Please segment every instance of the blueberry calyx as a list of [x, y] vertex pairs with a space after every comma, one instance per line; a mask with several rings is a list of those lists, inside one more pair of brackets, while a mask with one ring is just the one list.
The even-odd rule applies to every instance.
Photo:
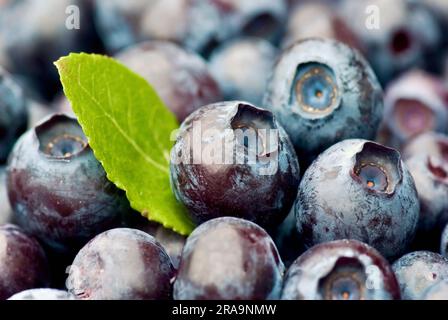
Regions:
[[435, 126], [435, 117], [434, 113], [425, 103], [418, 100], [413, 99], [401, 98], [395, 102], [394, 111], [394, 115], [397, 120], [397, 124], [402, 130], [410, 135], [415, 135], [419, 133], [423, 132]]
[[365, 295], [365, 284], [367, 279], [367, 275], [364, 271], [364, 266], [357, 260], [359, 259], [344, 257], [340, 257], [336, 262], [332, 270], [327, 275], [319, 281], [319, 287], [322, 297], [327, 300], [361, 300]]
[[231, 120], [230, 123], [232, 130], [241, 130], [244, 138], [240, 141], [247, 150], [251, 147], [248, 140], [248, 136], [249, 131], [253, 131], [256, 141], [256, 152], [259, 157], [269, 157], [270, 154], [277, 151], [278, 145], [269, 140], [268, 131], [278, 129], [275, 123], [273, 114], [269, 111], [258, 108], [249, 104], [239, 103], [235, 114]]
[[321, 117], [329, 114], [340, 105], [339, 87], [336, 81], [335, 74], [331, 68], [324, 64], [314, 62], [298, 65], [292, 90], [291, 99], [295, 99], [300, 111], [309, 116], [316, 116]]
[[79, 155], [88, 149], [89, 145], [86, 137], [83, 132], [81, 127], [75, 119], [64, 114], [56, 114], [51, 116], [35, 128], [35, 134], [39, 143], [39, 152], [49, 158], [63, 160], [69, 160]]
[[351, 173], [352, 178], [359, 183], [369, 192], [379, 194], [385, 194], [391, 196], [395, 193], [395, 189], [402, 181], [401, 155], [395, 149], [389, 148], [373, 142], [366, 142], [361, 149], [355, 156], [355, 164]]

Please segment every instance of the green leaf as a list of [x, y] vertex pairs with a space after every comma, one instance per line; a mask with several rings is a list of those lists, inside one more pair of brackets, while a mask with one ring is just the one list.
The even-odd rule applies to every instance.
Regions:
[[177, 120], [160, 99], [154, 90], [144, 79], [113, 59], [105, 56], [84, 53], [72, 54], [56, 62], [64, 90], [97, 158], [102, 164], [110, 180], [125, 191], [132, 207], [151, 220], [161, 223], [166, 227], [185, 235], [190, 234], [194, 227], [184, 208], [175, 198], [171, 190], [169, 178], [169, 166], [170, 150], [173, 143], [170, 139], [172, 132], [178, 128]]

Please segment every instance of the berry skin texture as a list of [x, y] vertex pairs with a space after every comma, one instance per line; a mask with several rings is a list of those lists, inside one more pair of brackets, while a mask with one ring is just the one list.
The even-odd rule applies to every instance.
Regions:
[[398, 280], [401, 289], [402, 299], [407, 300], [412, 300], [421, 299], [422, 295], [428, 288], [441, 281], [448, 279], [448, 260], [440, 255], [439, 254], [427, 251], [415, 251], [407, 254], [395, 262], [392, 266]]
[[162, 225], [158, 223], [151, 221], [136, 212], [132, 212], [125, 216], [125, 226], [129, 228], [136, 229], [140, 230], [147, 233], [155, 238], [162, 246], [170, 257], [173, 265], [177, 269], [180, 262], [182, 251], [186, 241], [186, 237], [179, 234], [171, 230], [166, 228]]
[[323, 242], [341, 239], [355, 239], [366, 243], [378, 250], [386, 258], [400, 257], [414, 237], [419, 215], [419, 202], [413, 179], [402, 161], [399, 153], [395, 150], [370, 141], [356, 139], [343, 141], [333, 146], [320, 155], [307, 170], [302, 178], [296, 203], [296, 214], [298, 231], [307, 247]]
[[7, 194], [6, 185], [6, 172], [4, 168], [0, 166], [0, 225], [8, 223], [10, 223], [12, 218], [12, 211], [9, 202]]
[[163, 248], [153, 237], [142, 231], [126, 228], [119, 228], [110, 230], [100, 234], [90, 241], [77, 255], [70, 269], [67, 284], [68, 290], [80, 299], [91, 300], [164, 300], [171, 297], [171, 281], [175, 274], [175, 270], [168, 255]]
[[440, 91], [438, 82], [427, 74], [421, 71], [410, 71], [393, 82], [387, 87], [384, 100], [385, 109], [384, 116], [384, 126], [391, 134], [389, 145], [398, 146], [419, 134], [429, 131], [434, 131], [446, 133], [448, 129], [448, 110], [445, 106], [444, 99]]
[[4, 300], [21, 291], [37, 287], [47, 287], [49, 283], [48, 263], [43, 249], [35, 239], [28, 236], [18, 227], [11, 224], [0, 225], [0, 300]]
[[277, 250], [272, 240], [264, 230], [255, 224], [246, 220], [229, 217], [223, 217], [206, 222], [195, 229], [188, 239], [183, 251], [181, 263], [174, 286], [174, 300], [262, 300], [279, 298], [284, 268]]
[[442, 227], [448, 223], [448, 137], [444, 135], [429, 132], [421, 135], [412, 140], [405, 146], [403, 154], [407, 157], [405, 161], [414, 179], [418, 194], [421, 208], [420, 212], [419, 229], [425, 232], [440, 232]]
[[17, 139], [26, 131], [28, 119], [27, 101], [20, 87], [12, 80], [11, 76], [5, 70], [0, 67], [0, 165], [6, 162], [7, 158]]
[[369, 65], [360, 54], [343, 44], [333, 40], [316, 38], [301, 41], [286, 49], [277, 62], [266, 93], [263, 104], [274, 113], [289, 135], [297, 151], [300, 158], [307, 157], [311, 159], [335, 143], [345, 139], [354, 138], [374, 139], [382, 116], [383, 107], [382, 98], [382, 89]]
[[338, 240], [317, 245], [307, 251], [292, 264], [286, 275], [282, 293], [282, 299], [287, 300], [385, 300], [400, 299], [400, 288], [391, 267], [386, 259], [381, 256], [375, 249], [361, 242], [354, 240]]
[[55, 289], [30, 289], [18, 293], [10, 297], [8, 300], [64, 300], [76, 300], [76, 297], [69, 292]]
[[445, 281], [440, 281], [435, 284], [427, 289], [423, 294], [421, 298], [421, 300], [448, 300], [448, 280], [443, 280]]
[[448, 259], [448, 224], [447, 224], [442, 234], [441, 241], [441, 247], [440, 251], [443, 256]]
[[75, 252], [94, 236], [100, 232], [118, 226], [121, 222], [121, 215], [131, 209], [124, 193], [107, 180], [106, 174], [100, 163], [96, 160], [84, 134], [76, 120], [65, 115], [55, 115], [48, 118], [36, 127], [30, 130], [20, 138], [11, 155], [7, 169], [7, 186], [9, 199], [14, 212], [13, 219], [28, 232], [34, 235], [51, 248], [62, 253], [70, 253]]
[[245, 102], [233, 101], [204, 106], [187, 118], [180, 128], [172, 153], [170, 167], [172, 188], [177, 199], [186, 206], [193, 220], [198, 223], [224, 216], [233, 216], [252, 221], [264, 227], [274, 227], [282, 222], [290, 210], [296, 197], [299, 180], [299, 166], [293, 147], [284, 131], [270, 112], [256, 107]]
[[222, 100], [219, 86], [211, 74], [206, 63], [201, 57], [194, 53], [186, 50], [176, 44], [164, 41], [148, 41], [129, 48], [118, 54], [117, 58], [129, 68], [140, 75], [151, 84], [171, 111], [176, 115], [177, 119], [181, 122], [190, 114], [201, 106]]
[[244, 37], [224, 43], [213, 52], [210, 58], [210, 68], [212, 73], [218, 81], [226, 100], [240, 100], [247, 101], [256, 105], [260, 105], [267, 86], [269, 76], [272, 71], [277, 54], [277, 49], [267, 41], [262, 39], [250, 37]]

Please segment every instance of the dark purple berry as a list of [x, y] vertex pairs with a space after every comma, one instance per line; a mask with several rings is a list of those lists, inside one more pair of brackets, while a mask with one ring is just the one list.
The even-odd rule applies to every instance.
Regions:
[[67, 280], [67, 288], [80, 299], [99, 300], [144, 300], [169, 299], [171, 295], [172, 280], [175, 270], [168, 255], [160, 244], [151, 236], [144, 232], [134, 229], [120, 228], [107, 231], [98, 235], [87, 244], [78, 254], [69, 270], [69, 276]]
[[386, 91], [385, 101], [384, 126], [391, 134], [389, 145], [398, 146], [416, 135], [429, 131], [447, 132], [448, 128], [448, 110], [437, 86], [430, 76], [420, 71], [412, 71], [405, 74], [394, 82], [390, 84]]
[[222, 90], [226, 100], [240, 100], [247, 101], [256, 105], [260, 105], [268, 83], [268, 78], [272, 71], [277, 54], [277, 49], [265, 40], [251, 37], [243, 37], [225, 43], [214, 51], [210, 58], [210, 70], [217, 80]]
[[315, 39], [301, 41], [284, 51], [277, 63], [264, 100], [264, 105], [274, 113], [289, 135], [300, 157], [312, 158], [335, 143], [345, 139], [354, 138], [360, 138], [371, 139], [375, 137], [382, 115], [383, 108], [382, 97], [382, 90], [373, 72], [365, 60], [355, 51], [343, 44], [329, 39]]
[[118, 226], [121, 222], [121, 214], [130, 211], [129, 204], [123, 192], [115, 187], [107, 178], [104, 169], [94, 156], [86, 137], [76, 120], [64, 115], [54, 115], [23, 135], [12, 152], [7, 170], [7, 184], [9, 199], [14, 212], [14, 219], [26, 230], [57, 251], [73, 251], [78, 249], [99, 232]]
[[400, 285], [402, 298], [406, 300], [412, 300], [421, 299], [423, 292], [436, 283], [448, 279], [448, 259], [447, 259], [436, 253], [425, 251], [417, 251], [415, 252], [409, 253], [402, 257], [393, 264], [393, 269]]
[[38, 287], [47, 287], [49, 284], [49, 273], [47, 260], [44, 251], [37, 241], [24, 233], [19, 227], [10, 224], [0, 225], [0, 300], [4, 300], [10, 297], [14, 294], [27, 289]]
[[69, 292], [55, 289], [30, 289], [18, 293], [9, 298], [8, 300], [76, 300], [76, 297]]
[[173, 190], [178, 200], [185, 205], [194, 221], [199, 223], [222, 216], [233, 216], [253, 221], [265, 227], [274, 227], [283, 221], [290, 210], [296, 196], [299, 180], [299, 167], [293, 147], [284, 131], [270, 112], [244, 102], [233, 101], [204, 106], [187, 118], [180, 128], [174, 148], [172, 149], [171, 178]]
[[374, 248], [355, 240], [338, 240], [317, 245], [308, 250], [292, 264], [286, 275], [281, 299], [290, 300], [383, 300], [400, 299], [400, 289], [390, 264]]
[[396, 150], [365, 140], [346, 140], [333, 146], [320, 155], [305, 172], [300, 185], [296, 206], [297, 227], [307, 247], [323, 242], [340, 239], [355, 239], [371, 245], [387, 258], [395, 257], [402, 254], [414, 236], [416, 229], [419, 213], [419, 202], [413, 179]]
[[6, 162], [8, 156], [16, 140], [27, 130], [28, 112], [27, 108], [28, 104], [26, 98], [23, 93], [21, 88], [17, 85], [9, 74], [0, 66], [0, 165]]
[[117, 55], [117, 58], [128, 67], [146, 79], [154, 88], [161, 98], [172, 112], [176, 115], [177, 119], [181, 122], [190, 114], [201, 106], [222, 100], [221, 99], [221, 94], [217, 83], [210, 73], [207, 65], [201, 57], [192, 52], [186, 51], [181, 47], [170, 42], [157, 41], [145, 42], [129, 48]]
[[255, 224], [246, 220], [228, 217], [224, 217], [206, 222], [193, 231], [188, 239], [183, 251], [181, 263], [174, 286], [174, 299], [179, 300], [256, 300], [275, 299], [279, 298], [280, 293], [284, 267], [273, 241], [265, 231]]

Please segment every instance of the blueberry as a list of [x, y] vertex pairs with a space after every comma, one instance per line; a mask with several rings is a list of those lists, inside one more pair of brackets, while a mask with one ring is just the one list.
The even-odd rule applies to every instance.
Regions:
[[24, 290], [36, 287], [47, 287], [49, 283], [48, 263], [44, 251], [37, 241], [24, 233], [19, 227], [10, 224], [0, 225], [0, 300], [5, 300], [14, 294]]
[[195, 229], [188, 239], [183, 251], [181, 263], [174, 285], [174, 299], [181, 300], [254, 300], [277, 299], [280, 293], [284, 267], [273, 241], [265, 231], [254, 223], [241, 219], [229, 217], [225, 217], [208, 221]]
[[161, 98], [169, 108], [177, 117], [181, 123], [188, 115], [201, 106], [221, 100], [221, 93], [217, 83], [210, 73], [207, 65], [201, 57], [192, 52], [187, 51], [173, 43], [161, 41], [152, 41], [150, 42], [145, 42], [127, 49], [117, 55], [118, 59], [127, 66], [145, 78], [154, 88]]
[[37, 237], [50, 247], [61, 252], [73, 251], [79, 248], [98, 233], [121, 224], [121, 214], [130, 211], [129, 204], [124, 193], [107, 180], [106, 174], [100, 163], [96, 160], [84, 134], [76, 120], [64, 115], [54, 115], [44, 121], [40, 125], [30, 130], [20, 138], [11, 155], [7, 170], [7, 186], [10, 203], [14, 211], [14, 217], [24, 229]]
[[391, 137], [392, 141], [397, 141], [389, 144], [398, 146], [413, 137], [421, 133], [429, 131], [447, 132], [448, 128], [448, 109], [445, 108], [445, 103], [442, 96], [437, 82], [432, 77], [425, 73], [418, 71], [410, 71], [389, 85], [386, 91], [385, 100], [384, 126], [391, 132]]
[[21, 134], [26, 131], [28, 119], [27, 101], [21, 89], [7, 72], [0, 67], [0, 165], [5, 162], [14, 144]]
[[286, 15], [286, 9], [285, 0], [273, 1], [267, 0], [237, 1], [233, 0], [219, 1], [185, 0], [158, 0], [154, 1], [138, 0], [131, 3], [118, 0], [108, 1], [96, 0], [96, 24], [107, 48], [112, 51], [116, 51], [142, 40], [168, 40], [173, 41], [193, 50], [207, 55], [216, 45], [230, 38], [240, 35], [259, 36], [274, 41], [278, 40], [282, 30], [282, 23]]
[[416, 1], [401, 0], [393, 1], [371, 0], [362, 0], [358, 1], [344, 0], [340, 6], [340, 12], [362, 42], [367, 51], [367, 56], [382, 83], [386, 83], [402, 71], [424, 65], [425, 59], [428, 54], [437, 52], [441, 41], [441, 34], [439, 28], [432, 14], [424, 6], [416, 5]]
[[435, 284], [427, 289], [421, 296], [421, 300], [448, 300], [448, 280], [443, 280], [445, 281], [440, 281]]
[[448, 258], [448, 224], [447, 224], [442, 234], [441, 241], [441, 246], [440, 250], [441, 254], [445, 257]]
[[424, 291], [436, 283], [448, 278], [448, 260], [440, 255], [439, 254], [427, 251], [415, 251], [407, 254], [395, 262], [392, 266], [401, 288], [402, 299], [409, 300], [413, 300], [420, 299]]
[[[71, 52], [96, 50], [98, 40], [92, 27], [90, 0], [50, 0], [46, 1], [32, 0], [22, 0], [20, 1], [8, 1], [0, 11], [0, 64], [10, 71], [20, 76], [30, 93], [36, 94], [40, 98], [50, 101], [60, 89], [60, 83], [56, 68], [52, 64], [58, 58]], [[67, 22], [73, 22], [66, 10], [74, 5], [79, 8], [80, 20], [79, 28], [67, 28]]]
[[212, 73], [218, 81], [222, 90], [226, 100], [243, 100], [257, 105], [261, 104], [264, 93], [267, 85], [268, 77], [272, 70], [277, 53], [277, 49], [268, 42], [258, 38], [247, 37], [236, 39], [225, 43], [214, 51], [210, 58], [210, 67]]
[[418, 156], [427, 157], [434, 157], [440, 159], [441, 161], [448, 162], [448, 135], [432, 132], [425, 132], [411, 139], [404, 145], [402, 153], [405, 160], [414, 157]]
[[306, 246], [310, 247], [315, 244], [338, 239], [356, 239], [371, 245], [387, 258], [396, 257], [404, 252], [415, 234], [419, 213], [419, 202], [413, 179], [402, 161], [399, 153], [395, 150], [370, 141], [356, 139], [346, 140], [334, 145], [319, 156], [307, 170], [302, 178], [296, 204], [297, 227]]
[[286, 34], [283, 40], [283, 47], [288, 47], [298, 41], [313, 37], [334, 39], [346, 44], [351, 47], [357, 49], [364, 53], [364, 49], [362, 43], [355, 33], [339, 13], [335, 9], [334, 1], [319, 1], [315, 2], [309, 1], [304, 1], [293, 7], [290, 13], [288, 21]]
[[400, 299], [400, 290], [395, 276], [389, 263], [373, 248], [361, 242], [354, 240], [338, 240], [317, 245], [307, 251], [292, 264], [286, 275], [282, 293], [282, 299], [289, 300], [383, 300]]
[[140, 300], [169, 299], [171, 295], [171, 282], [175, 271], [169, 257], [163, 248], [153, 237], [142, 231], [126, 228], [120, 228], [107, 231], [98, 235], [87, 244], [77, 255], [69, 271], [66, 288], [80, 299], [101, 300]]
[[76, 300], [76, 297], [70, 293], [66, 291], [54, 289], [30, 289], [18, 293], [10, 297], [8, 300]]
[[443, 226], [448, 222], [448, 163], [442, 159], [432, 156], [428, 156], [416, 155], [405, 161], [414, 179], [417, 190], [420, 203], [420, 214], [419, 227], [422, 231], [431, 232], [440, 231]]
[[284, 126], [297, 150], [300, 158], [306, 157], [311, 158], [337, 142], [345, 139], [354, 138], [372, 139], [376, 134], [381, 118], [383, 109], [382, 100], [382, 90], [371, 69], [365, 60], [355, 51], [343, 44], [333, 40], [315, 39], [309, 39], [297, 43], [283, 52], [277, 63], [264, 100], [264, 105], [273, 111], [277, 116], [280, 123]]
[[253, 221], [265, 227], [276, 227], [286, 216], [292, 207], [299, 183], [299, 165], [293, 148], [286, 134], [270, 112], [244, 102], [233, 101], [209, 105], [202, 107], [185, 120], [179, 131], [175, 145], [172, 150], [172, 160], [170, 165], [172, 188], [178, 200], [186, 206], [193, 220], [198, 223], [222, 216], [233, 216]]

